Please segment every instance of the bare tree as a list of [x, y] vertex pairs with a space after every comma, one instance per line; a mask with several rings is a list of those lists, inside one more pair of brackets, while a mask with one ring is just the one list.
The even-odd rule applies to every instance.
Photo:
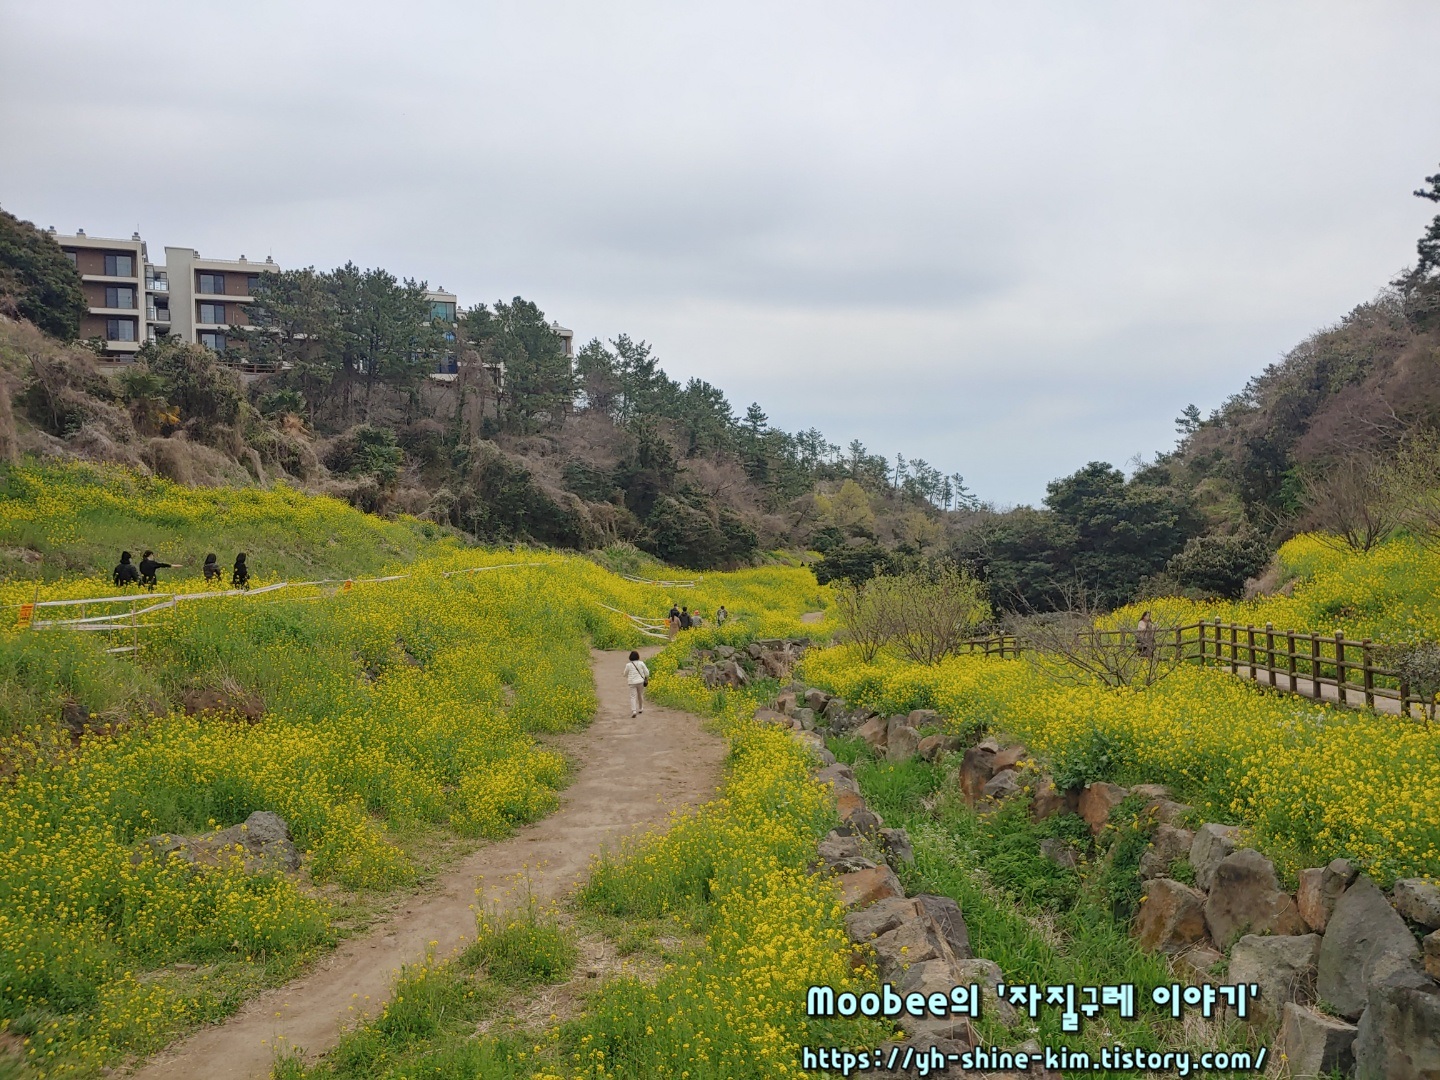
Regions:
[[978, 627], [990, 617], [991, 611], [983, 585], [965, 571], [957, 568], [946, 568], [932, 575], [911, 574], [891, 579], [879, 579], [895, 594], [891, 609], [895, 647], [908, 659], [917, 663], [932, 665], [958, 652], [962, 643], [977, 632]]
[[889, 615], [873, 580], [860, 587], [848, 583], [836, 585], [834, 592], [834, 599], [845, 640], [857, 648], [863, 661], [868, 664], [892, 638]]
[[1307, 478], [1304, 483], [1307, 512], [1305, 524], [1333, 544], [1361, 552], [1368, 552], [1388, 538], [1402, 522], [1402, 504], [1396, 499], [1393, 479], [1388, 469], [1378, 458], [1368, 454], [1353, 454], [1339, 461], [1322, 476]]
[[1011, 620], [1011, 629], [1023, 654], [1036, 670], [1049, 680], [1065, 684], [1099, 684], [1113, 687], [1130, 686], [1150, 687], [1168, 676], [1186, 659], [1174, 630], [1100, 629], [1096, 626], [1097, 612], [1088, 605], [1084, 592], [1068, 592], [1066, 609], [1059, 612], [1021, 616]]
[[1403, 442], [1388, 475], [1391, 494], [1402, 523], [1414, 537], [1427, 547], [1440, 549], [1440, 437], [1431, 431], [1412, 435]]
[[859, 587], [845, 585], [836, 589], [836, 604], [847, 639], [858, 648], [864, 661], [869, 662], [885, 647], [892, 646], [910, 661], [930, 665], [959, 652], [962, 645], [991, 614], [983, 585], [962, 569], [946, 568], [934, 573], [876, 577]]

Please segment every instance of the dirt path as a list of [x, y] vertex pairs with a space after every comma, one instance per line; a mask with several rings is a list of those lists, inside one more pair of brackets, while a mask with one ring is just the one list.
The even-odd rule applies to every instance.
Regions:
[[711, 798], [720, 780], [725, 745], [689, 714], [653, 705], [632, 721], [622, 673], [626, 653], [591, 651], [600, 710], [586, 731], [562, 739], [561, 746], [582, 766], [554, 814], [472, 854], [364, 936], [345, 942], [305, 977], [256, 998], [225, 1023], [202, 1030], [151, 1061], [134, 1075], [144, 1080], [257, 1080], [268, 1077], [277, 1040], [316, 1055], [334, 1046], [343, 1025], [386, 1001], [399, 966], [424, 957], [428, 941], [438, 941], [442, 957], [474, 936], [476, 890], [482, 888], [486, 903], [505, 902], [516, 886], [516, 875], [527, 874], [531, 891], [541, 902], [565, 893], [583, 876], [594, 853], [641, 826], [663, 822], [671, 810]]

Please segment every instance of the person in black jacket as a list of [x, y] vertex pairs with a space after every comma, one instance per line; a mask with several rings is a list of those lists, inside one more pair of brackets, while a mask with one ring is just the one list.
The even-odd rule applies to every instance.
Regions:
[[208, 586], [212, 581], [219, 583], [222, 578], [222, 572], [218, 564], [216, 554], [210, 553], [206, 555], [202, 569], [205, 581]]
[[155, 559], [153, 551], [147, 550], [143, 553], [139, 567], [139, 579], [141, 584], [152, 591], [156, 588], [158, 583], [156, 571], [161, 568], [171, 568], [172, 564], [161, 562]]
[[233, 588], [248, 589], [249, 585], [249, 573], [246, 558], [246, 554], [242, 552], [237, 555], [233, 566], [231, 583]]
[[132, 554], [128, 551], [122, 551], [119, 564], [115, 567], [111, 577], [115, 586], [124, 587], [139, 583], [141, 579], [139, 571], [132, 561]]

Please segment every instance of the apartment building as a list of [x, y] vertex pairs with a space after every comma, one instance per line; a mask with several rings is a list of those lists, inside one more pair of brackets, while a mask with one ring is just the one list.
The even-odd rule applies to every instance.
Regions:
[[58, 235], [52, 227], [49, 231], [80, 274], [88, 312], [82, 317], [80, 338], [102, 340], [106, 358], [121, 361], [131, 358], [144, 341], [168, 334], [224, 352], [231, 327], [245, 325], [244, 305], [252, 302], [260, 274], [280, 269], [269, 257], [262, 263], [251, 263], [243, 256], [235, 260], [202, 258], [195, 249], [167, 247], [165, 265], [151, 264], [146, 244], [136, 232], [129, 240], [88, 236], [82, 229], [73, 235]]
[[279, 268], [269, 256], [262, 262], [251, 262], [243, 255], [235, 260], [204, 258], [193, 248], [167, 247], [164, 270], [168, 277], [170, 302], [168, 332], [184, 340], [204, 345], [219, 353], [225, 353], [232, 327], [252, 328], [247, 321], [246, 306], [253, 303], [262, 274], [278, 272]]
[[104, 342], [106, 353], [120, 360], [135, 353], [146, 338], [149, 324], [146, 315], [149, 294], [146, 288], [149, 264], [145, 243], [136, 232], [129, 240], [89, 236], [81, 229], [73, 236], [56, 236], [52, 227], [51, 232], [80, 275], [88, 312], [81, 319], [80, 334], [81, 339], [99, 339]]
[[[106, 360], [123, 362], [131, 359], [145, 341], [169, 334], [225, 354], [237, 326], [248, 329], [246, 307], [253, 303], [261, 275], [281, 270], [268, 255], [262, 262], [248, 260], [243, 254], [236, 259], [204, 258], [194, 248], [166, 246], [164, 264], [150, 263], [146, 242], [135, 232], [129, 240], [88, 236], [82, 228], [73, 235], [59, 235], [53, 226], [48, 231], [78, 270], [88, 306], [80, 327], [80, 338], [100, 340]], [[458, 296], [441, 288], [426, 291], [432, 318], [456, 326], [459, 314]], [[443, 381], [456, 377], [457, 359], [452, 351], [442, 358], [432, 376]], [[565, 358], [574, 361], [573, 331], [554, 321], [550, 327], [562, 342]], [[487, 366], [497, 385], [503, 385], [505, 374], [503, 362]], [[456, 341], [453, 329], [446, 339]]]

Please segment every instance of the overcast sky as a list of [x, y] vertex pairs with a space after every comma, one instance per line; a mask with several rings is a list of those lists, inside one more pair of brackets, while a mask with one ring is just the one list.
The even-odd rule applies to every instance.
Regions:
[[1207, 412], [1299, 340], [1369, 298], [1409, 261], [1433, 206], [1409, 195], [1440, 163], [1440, 4], [1420, 3], [840, 3], [344, 3], [248, 1], [239, 5], [0, 0], [0, 205], [43, 226], [125, 237], [138, 228], [157, 262], [167, 243], [218, 257], [273, 255], [282, 266], [376, 265], [456, 291], [464, 304], [523, 294], [585, 339], [626, 333], [651, 341], [671, 376], [708, 378], [741, 410], [758, 399], [774, 423], [926, 459], [999, 504], [1040, 500], [1046, 481], [1096, 458], [1116, 463], [1174, 445], [1174, 417], [1191, 401]]

